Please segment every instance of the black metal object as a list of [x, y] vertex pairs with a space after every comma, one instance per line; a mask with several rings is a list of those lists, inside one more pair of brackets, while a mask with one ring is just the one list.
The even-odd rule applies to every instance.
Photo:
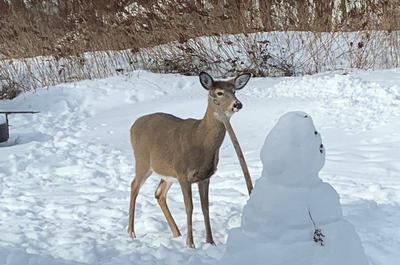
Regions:
[[9, 124], [8, 115], [13, 114], [31, 114], [40, 113], [36, 111], [0, 111], [0, 114], [5, 114], [6, 120], [6, 122], [1, 124], [0, 125], [0, 143], [5, 142], [9, 139]]
[[8, 122], [6, 120], [6, 123], [0, 124], [0, 143], [3, 142], [7, 141], [9, 138]]

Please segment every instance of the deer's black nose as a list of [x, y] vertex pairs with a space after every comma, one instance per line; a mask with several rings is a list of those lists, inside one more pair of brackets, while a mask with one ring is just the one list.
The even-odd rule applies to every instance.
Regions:
[[237, 109], [241, 109], [243, 106], [241, 102], [240, 101], [236, 101], [233, 106], [233, 107]]

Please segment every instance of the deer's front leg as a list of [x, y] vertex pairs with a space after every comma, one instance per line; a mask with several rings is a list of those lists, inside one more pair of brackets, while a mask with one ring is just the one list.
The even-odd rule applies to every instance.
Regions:
[[180, 184], [183, 195], [186, 212], [187, 218], [187, 238], [186, 243], [187, 247], [191, 248], [195, 248], [194, 242], [193, 242], [192, 221], [193, 204], [192, 199], [192, 194], [191, 183], [188, 181], [184, 180], [179, 182]]
[[202, 210], [204, 218], [206, 234], [206, 242], [215, 245], [214, 241], [213, 240], [211, 228], [210, 224], [209, 213], [209, 178], [198, 183], [199, 192], [200, 196]]

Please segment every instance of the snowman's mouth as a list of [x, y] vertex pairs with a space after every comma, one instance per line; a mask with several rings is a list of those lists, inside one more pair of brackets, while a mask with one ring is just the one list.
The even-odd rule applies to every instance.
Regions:
[[323, 144], [321, 144], [319, 149], [321, 154], [324, 152], [324, 148]]

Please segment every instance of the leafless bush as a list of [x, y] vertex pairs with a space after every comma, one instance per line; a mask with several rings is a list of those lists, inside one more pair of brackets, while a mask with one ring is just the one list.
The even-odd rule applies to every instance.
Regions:
[[287, 75], [293, 75], [292, 65], [288, 62], [286, 58], [280, 56], [269, 49], [270, 41], [265, 38], [259, 37], [263, 34], [241, 34], [237, 35], [221, 35], [191, 39], [186, 42], [173, 42], [168, 44], [150, 48], [141, 49], [139, 53], [141, 60], [139, 61], [141, 68], [157, 72], [169, 73], [170, 72], [194, 75], [203, 70], [210, 71], [222, 77], [228, 77], [240, 72], [249, 72], [256, 76]]
[[158, 72], [190, 74], [196, 74], [202, 70], [212, 71], [223, 78], [244, 71], [250, 72], [255, 76], [280, 76], [297, 75], [346, 68], [359, 68], [363, 69], [399, 67], [399, 51], [400, 7], [397, 0], [328, 0], [324, 1], [276, 0], [253, 1], [231, 0], [220, 1], [162, 0], [119, 0], [76, 0], [66, 1], [0, 0], [0, 73], [3, 77], [2, 86], [6, 87], [9, 95], [43, 86], [84, 79], [101, 78], [140, 68]]
[[12, 80], [7, 78], [2, 78], [4, 77], [0, 76], [0, 100], [9, 99], [15, 98], [17, 96], [23, 91], [18, 85], [15, 81]]
[[285, 76], [309, 74], [332, 70], [353, 68], [364, 69], [391, 68], [400, 66], [400, 56], [398, 52], [400, 45], [400, 31], [363, 31], [361, 32], [327, 32], [323, 33], [303, 32], [269, 32], [248, 34], [226, 35], [219, 35], [190, 39], [186, 41], [177, 41], [149, 48], [84, 53], [80, 55], [63, 57], [55, 56], [38, 57], [15, 60], [6, 59], [0, 60], [0, 74], [6, 82], [8, 98], [18, 92], [61, 83], [86, 79], [101, 78], [119, 74], [138, 69], [144, 69], [156, 72], [194, 75], [203, 70], [211, 71], [214, 75], [222, 77], [232, 76], [241, 72], [249, 72], [256, 76]]
[[195, 38], [183, 43], [175, 42], [151, 48], [141, 49], [139, 53], [140, 55], [139, 67], [158, 72], [173, 72], [195, 74], [202, 70], [212, 71], [217, 75], [224, 77], [231, 76], [239, 72], [247, 71], [256, 76], [286, 76], [317, 73], [323, 71], [351, 68], [367, 69], [396, 67], [400, 65], [399, 55], [396, 49], [400, 44], [399, 40], [400, 32], [396, 31], [389, 32], [385, 31], [364, 31], [362, 32], [276, 32], [230, 35], [220, 35], [208, 37]]

